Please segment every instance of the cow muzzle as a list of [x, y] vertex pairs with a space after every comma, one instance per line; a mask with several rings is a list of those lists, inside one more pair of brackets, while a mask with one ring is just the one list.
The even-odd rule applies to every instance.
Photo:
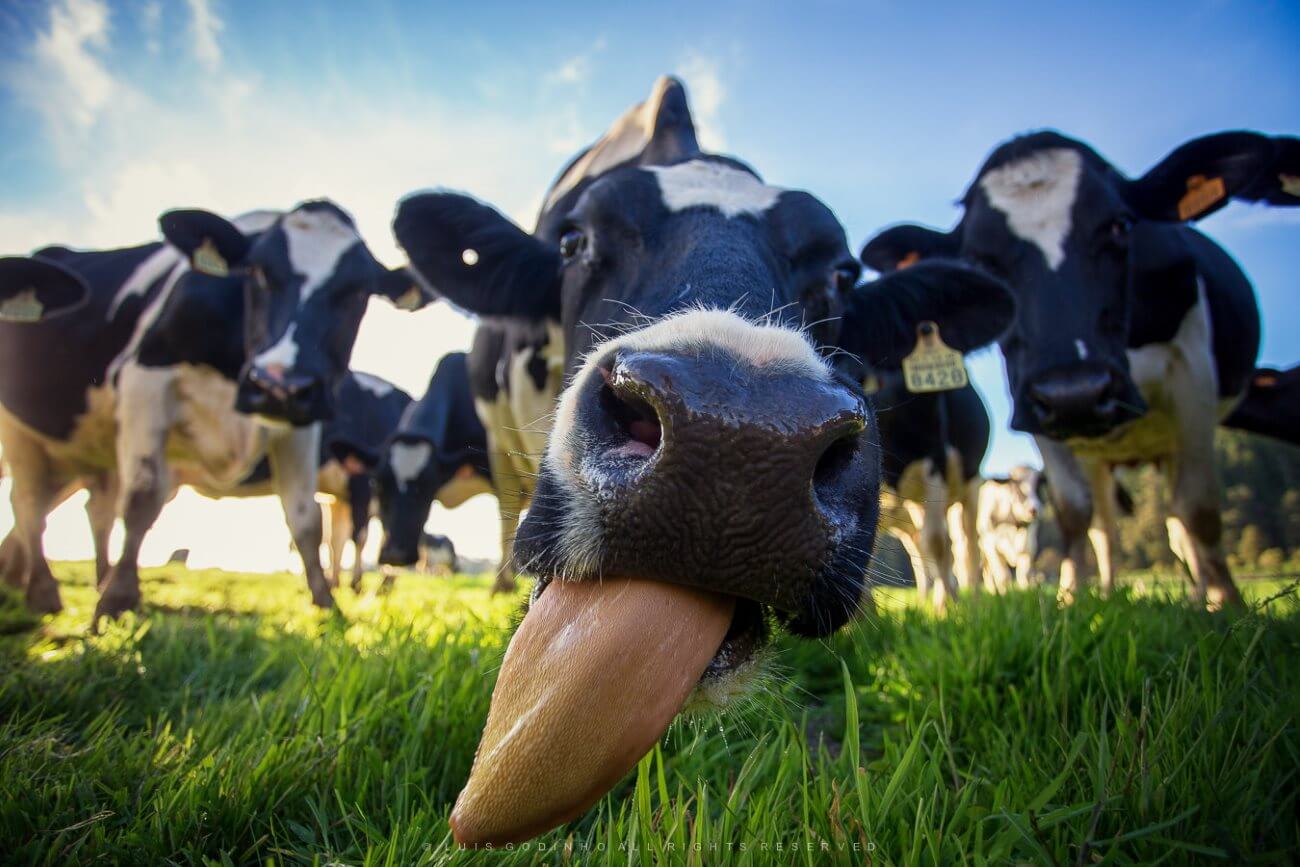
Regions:
[[1123, 424], [1142, 416], [1146, 409], [1145, 402], [1127, 377], [1107, 367], [1082, 367], [1053, 370], [1030, 381], [1025, 385], [1016, 404], [1012, 427], [1028, 433], [1043, 434], [1054, 439], [1104, 436]]
[[278, 366], [254, 366], [249, 367], [239, 383], [236, 396], [236, 409], [244, 414], [254, 415], [295, 426], [304, 426], [332, 418], [332, 408], [328, 399], [328, 391], [319, 378], [294, 372]]

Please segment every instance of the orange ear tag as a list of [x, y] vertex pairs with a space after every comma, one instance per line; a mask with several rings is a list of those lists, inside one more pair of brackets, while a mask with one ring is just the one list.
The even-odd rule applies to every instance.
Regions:
[[1225, 197], [1226, 191], [1222, 177], [1208, 178], [1200, 174], [1187, 179], [1187, 191], [1178, 203], [1178, 211], [1179, 219], [1184, 221], [1196, 218]]

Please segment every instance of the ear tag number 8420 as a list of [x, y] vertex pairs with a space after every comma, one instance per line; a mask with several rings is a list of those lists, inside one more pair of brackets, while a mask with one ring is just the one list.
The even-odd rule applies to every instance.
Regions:
[[918, 324], [916, 348], [902, 361], [905, 383], [908, 391], [915, 393], [937, 392], [958, 389], [966, 386], [969, 381], [962, 354], [946, 345], [941, 338], [937, 324], [932, 321], [926, 321]]

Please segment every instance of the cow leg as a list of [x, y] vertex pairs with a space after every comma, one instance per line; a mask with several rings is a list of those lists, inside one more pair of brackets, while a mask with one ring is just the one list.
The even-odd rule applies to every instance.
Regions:
[[1166, 522], [1171, 548], [1187, 567], [1193, 579], [1193, 599], [1214, 611], [1229, 606], [1239, 607], [1244, 604], [1239, 591], [1232, 579], [1221, 544], [1222, 525], [1216, 472], [1212, 460], [1192, 460], [1190, 455], [1180, 454], [1170, 462], [1172, 473], [1171, 487], [1173, 492], [1170, 516]]
[[120, 490], [118, 508], [124, 524], [123, 548], [117, 563], [108, 570], [102, 583], [93, 621], [94, 626], [104, 617], [112, 618], [139, 606], [141, 597], [139, 588], [138, 557], [142, 543], [173, 491], [170, 471], [165, 458], [166, 441], [177, 415], [176, 381], [171, 371], [126, 364], [119, 374], [116, 414], [117, 432], [116, 447]]
[[1035, 437], [1050, 484], [1050, 496], [1061, 532], [1064, 549], [1058, 588], [1058, 601], [1073, 602], [1077, 594], [1087, 585], [1087, 533], [1092, 517], [1092, 503], [1086, 477], [1077, 460], [1065, 445], [1043, 437]]
[[998, 594], [1004, 594], [1009, 586], [1010, 582], [1009, 570], [1001, 547], [1000, 540], [995, 532], [990, 530], [981, 537], [981, 546], [984, 556], [986, 572], [988, 576], [987, 589]]
[[267, 448], [275, 487], [280, 499], [291, 535], [301, 557], [313, 603], [322, 608], [332, 608], [334, 603], [329, 584], [321, 567], [320, 550], [322, 535], [321, 510], [315, 500], [320, 444], [320, 424], [315, 424], [286, 431], [276, 431], [269, 438]]
[[[353, 522], [352, 538], [354, 554], [354, 561], [352, 569], [351, 586], [354, 593], [360, 593], [362, 588], [362, 581], [364, 573], [363, 550], [368, 540], [369, 522]], [[395, 570], [386, 570], [385, 579], [388, 573]]]
[[1034, 573], [1038, 550], [1038, 533], [1039, 523], [1036, 521], [1029, 526], [1018, 530], [1017, 537], [1017, 547], [1018, 551], [1015, 567], [1016, 586], [1021, 589], [1028, 589], [1036, 583]]
[[935, 582], [935, 607], [942, 609], [950, 599], [954, 601], [959, 593], [953, 566], [953, 551], [947, 523], [948, 499], [948, 484], [944, 476], [927, 463], [925, 475], [925, 499], [920, 511], [921, 521], [920, 529], [922, 550], [931, 565]]
[[328, 580], [331, 587], [337, 589], [340, 585], [344, 550], [353, 530], [350, 513], [350, 507], [337, 497], [333, 502], [322, 506], [322, 516], [329, 548], [329, 564]]
[[43, 537], [47, 515], [57, 502], [60, 486], [53, 476], [53, 469], [43, 448], [27, 436], [18, 435], [5, 437], [5, 455], [12, 472], [11, 499], [15, 522], [14, 533], [19, 550], [14, 558], [20, 576], [24, 576], [26, 605], [32, 612], [53, 614], [63, 610], [58, 584], [51, 572], [43, 551]]
[[88, 486], [89, 497], [85, 507], [92, 534], [96, 564], [97, 589], [102, 589], [106, 581], [110, 565], [108, 551], [109, 541], [117, 510], [118, 486], [116, 472], [108, 472], [91, 480]]
[[26, 568], [26, 558], [17, 528], [15, 527], [8, 533], [0, 544], [0, 574], [3, 578], [4, 583], [17, 590], [23, 589], [25, 584]]
[[964, 483], [962, 500], [958, 505], [960, 518], [959, 529], [961, 541], [960, 552], [962, 567], [960, 578], [964, 578], [965, 583], [961, 585], [963, 590], [968, 590], [973, 595], [979, 595], [982, 589], [982, 578], [980, 564], [980, 548], [978, 542], [978, 510], [979, 490], [982, 480], [977, 477]]
[[908, 556], [912, 567], [914, 580], [916, 585], [918, 600], [923, 603], [928, 601], [930, 589], [930, 575], [923, 558], [915, 534], [899, 526], [891, 527], [890, 532], [899, 542]]
[[1114, 590], [1116, 575], [1116, 556], [1119, 542], [1118, 535], [1118, 506], [1113, 471], [1103, 460], [1090, 462], [1087, 470], [1093, 507], [1091, 524], [1088, 533], [1097, 561], [1102, 597], [1108, 597]]
[[497, 496], [500, 523], [502, 556], [500, 565], [491, 589], [492, 594], [513, 592], [516, 588], [517, 569], [514, 560], [514, 542], [524, 501], [522, 482], [515, 470], [509, 453], [503, 450], [490, 433], [488, 440], [490, 470]]

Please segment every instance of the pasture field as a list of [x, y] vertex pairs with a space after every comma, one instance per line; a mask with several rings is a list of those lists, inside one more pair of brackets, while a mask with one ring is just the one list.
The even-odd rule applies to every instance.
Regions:
[[1209, 615], [1184, 605], [1177, 584], [1152, 585], [1107, 602], [1089, 598], [1066, 610], [1036, 591], [967, 604], [942, 619], [918, 608], [909, 591], [885, 590], [879, 614], [827, 642], [777, 644], [778, 675], [745, 713], [675, 728], [631, 776], [582, 820], [512, 852], [465, 853], [451, 843], [445, 818], [470, 766], [497, 665], [521, 598], [489, 598], [486, 577], [402, 577], [389, 597], [340, 591], [341, 617], [311, 612], [301, 578], [161, 568], [144, 571], [148, 613], [87, 636], [94, 594], [85, 564], [56, 564], [68, 611], [45, 623], [32, 620], [10, 594], [0, 604], [0, 856], [3, 863], [276, 864], [593, 863], [636, 864], [962, 864], [1292, 863], [1297, 851], [1300, 750], [1300, 603], [1294, 583], [1260, 580], [1246, 585], [1253, 610], [1243, 615]]

